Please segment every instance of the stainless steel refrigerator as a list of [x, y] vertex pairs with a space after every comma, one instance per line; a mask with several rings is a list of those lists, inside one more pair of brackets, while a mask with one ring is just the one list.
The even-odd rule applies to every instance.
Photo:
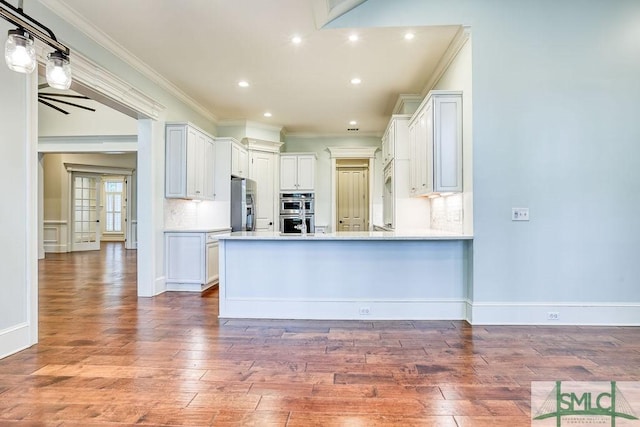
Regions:
[[255, 197], [256, 185], [255, 181], [249, 179], [232, 177], [231, 182], [231, 223], [232, 231], [251, 231], [255, 230]]

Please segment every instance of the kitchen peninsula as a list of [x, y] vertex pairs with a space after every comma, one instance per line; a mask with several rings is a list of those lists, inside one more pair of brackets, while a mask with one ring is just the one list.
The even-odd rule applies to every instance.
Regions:
[[220, 236], [220, 318], [336, 319], [466, 319], [470, 288], [471, 266], [471, 235], [457, 234], [440, 231], [395, 232], [390, 231], [373, 231], [369, 232], [342, 232], [310, 235], [282, 234], [275, 232], [238, 232]]

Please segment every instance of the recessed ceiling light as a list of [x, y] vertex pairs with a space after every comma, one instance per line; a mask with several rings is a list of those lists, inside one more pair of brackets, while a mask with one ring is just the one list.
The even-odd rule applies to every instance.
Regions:
[[404, 36], [405, 40], [410, 40], [414, 39], [415, 36], [414, 33], [410, 32], [407, 32]]
[[353, 125], [352, 126], [357, 124], [357, 121], [353, 120], [352, 119], [349, 123], [349, 125]]
[[249, 87], [249, 83], [246, 81], [243, 80], [238, 82], [238, 86], [243, 87]]
[[268, 112], [265, 112], [263, 115], [263, 116], [268, 118], [271, 117], [272, 117], [272, 113]]
[[296, 35], [292, 37], [291, 41], [295, 44], [300, 44], [302, 42], [302, 38], [300, 36]]
[[351, 34], [349, 37], [349, 41], [354, 42], [355, 42], [359, 40], [359, 36], [356, 34]]
[[351, 84], [355, 85], [359, 85], [361, 83], [361, 79], [359, 78], [354, 78], [350, 80]]

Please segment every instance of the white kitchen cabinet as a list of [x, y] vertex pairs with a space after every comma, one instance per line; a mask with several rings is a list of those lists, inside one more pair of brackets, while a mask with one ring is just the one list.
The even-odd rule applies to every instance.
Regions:
[[280, 155], [280, 191], [314, 191], [315, 183], [315, 173], [316, 153], [288, 153]]
[[389, 228], [403, 227], [403, 223], [398, 224], [398, 218], [403, 218], [404, 216], [397, 216], [397, 200], [401, 199], [405, 199], [409, 197], [409, 178], [410, 174], [409, 167], [410, 150], [409, 127], [409, 121], [412, 115], [396, 115], [392, 116], [385, 132], [383, 142], [386, 146], [386, 153], [391, 159], [385, 162], [383, 177], [383, 226]]
[[462, 93], [455, 91], [431, 91], [427, 96], [413, 116], [409, 125], [411, 154], [411, 181], [410, 189], [412, 194], [417, 196], [449, 192], [462, 192]]
[[218, 243], [218, 232], [192, 231], [178, 231], [165, 232], [165, 266], [166, 286], [168, 291], [202, 291], [217, 283], [219, 278]]
[[231, 146], [231, 175], [238, 177], [245, 178], [247, 177], [249, 172], [248, 167], [249, 167], [248, 160], [248, 150], [244, 147], [238, 142], [234, 141]]
[[246, 148], [234, 138], [228, 137], [217, 137], [214, 139], [215, 147], [215, 176], [214, 181], [215, 185], [214, 198], [215, 201], [230, 201], [230, 188], [231, 176], [242, 177], [248, 177], [248, 153]]
[[172, 198], [213, 200], [215, 188], [214, 178], [215, 150], [213, 139], [207, 134], [190, 124], [186, 123], [171, 123], [166, 125], [165, 154], [165, 198]]

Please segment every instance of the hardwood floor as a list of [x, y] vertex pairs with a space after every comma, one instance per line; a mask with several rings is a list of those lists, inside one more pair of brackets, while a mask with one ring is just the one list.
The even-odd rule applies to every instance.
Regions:
[[640, 381], [640, 328], [606, 327], [473, 327], [462, 321], [346, 321], [218, 320], [217, 290], [205, 294], [167, 293], [154, 298], [136, 298], [136, 251], [125, 251], [120, 244], [106, 243], [98, 253], [50, 254], [40, 264], [40, 344], [0, 361], [0, 425], [50, 426], [163, 425], [206, 426], [246, 425], [267, 426], [530, 426], [530, 382], [534, 380], [597, 380]]

